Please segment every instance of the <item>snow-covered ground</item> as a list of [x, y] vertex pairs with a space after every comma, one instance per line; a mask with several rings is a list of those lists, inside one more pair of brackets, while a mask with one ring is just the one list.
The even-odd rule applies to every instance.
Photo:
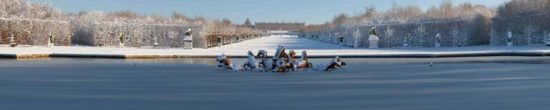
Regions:
[[125, 48], [111, 47], [93, 47], [71, 46], [41, 47], [19, 47], [13, 48], [5, 46], [0, 46], [0, 56], [7, 56], [11, 55], [26, 56], [38, 55], [47, 56], [76, 56], [99, 57], [109, 56], [122, 57], [145, 58], [155, 58], [164, 57], [168, 58], [181, 57], [211, 57], [222, 54], [230, 56], [235, 56], [242, 57], [246, 56], [247, 51], [252, 51], [255, 53], [259, 50], [267, 50], [269, 54], [273, 54], [278, 45], [284, 46], [289, 50], [294, 50], [298, 52], [306, 50], [311, 57], [331, 57], [335, 56], [354, 57], [449, 57], [472, 56], [493, 56], [517, 55], [540, 56], [545, 56], [550, 55], [550, 47], [539, 46], [527, 47], [497, 47], [485, 46], [471, 47], [449, 48], [401, 48], [379, 49], [368, 49], [364, 48], [356, 49], [339, 45], [332, 44], [290, 36], [284, 36], [276, 35], [274, 36], [264, 37], [224, 46], [207, 49], [195, 49], [189, 50], [176, 48], [168, 49]]
[[221, 49], [229, 49], [233, 50], [237, 49], [256, 50], [263, 49], [270, 50], [274, 50], [280, 45], [284, 46], [288, 49], [313, 49], [317, 50], [322, 49], [350, 49], [349, 47], [339, 46], [340, 45], [335, 45], [324, 43], [317, 41], [300, 38], [296, 36], [280, 35], [274, 35], [272, 36], [266, 37], [258, 39], [254, 39], [230, 45], [227, 45], [220, 48]]

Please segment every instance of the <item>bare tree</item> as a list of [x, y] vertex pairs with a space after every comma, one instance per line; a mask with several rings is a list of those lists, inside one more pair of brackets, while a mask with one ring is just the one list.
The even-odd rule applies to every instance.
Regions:
[[460, 38], [460, 32], [457, 27], [454, 27], [450, 32], [452, 39], [452, 43], [453, 47], [457, 47], [459, 41], [458, 40], [459, 36]]
[[514, 16], [520, 13], [531, 12], [544, 12], [550, 9], [550, 1], [548, 0], [510, 0], [510, 1], [502, 5], [498, 8], [498, 16]]
[[344, 14], [341, 14], [337, 16], [332, 20], [333, 29], [334, 28], [341, 26], [345, 24], [347, 19], [349, 19], [348, 15]]
[[417, 42], [417, 46], [418, 44], [420, 47], [424, 47], [424, 43], [425, 41], [424, 36], [425, 38], [426, 29], [424, 25], [425, 24], [421, 24], [416, 28], [415, 33], [416, 33], [415, 40], [419, 41]]
[[469, 40], [468, 34], [467, 36], [466, 32], [462, 31], [459, 32], [459, 38], [458, 36], [459, 40], [458, 38], [459, 45], [460, 47], [468, 45], [468, 40], [469, 42], [468, 38]]
[[498, 42], [497, 39], [497, 33], [495, 29], [493, 28], [491, 28], [491, 29], [490, 33], [491, 31], [490, 36], [490, 45], [492, 46], [496, 46]]
[[391, 46], [391, 39], [394, 33], [394, 29], [392, 29], [392, 28], [388, 26], [388, 28], [387, 26], [384, 33], [386, 38], [387, 46], [389, 49]]
[[[534, 44], [535, 43], [536, 43], [537, 40], [535, 40], [534, 36], [533, 38], [533, 34], [534, 34], [537, 29], [538, 31], [538, 27], [534, 25], [529, 24], [525, 29], [524, 32], [525, 32], [527, 37], [526, 36], [527, 40], [527, 45], [529, 46]], [[536, 41], [535, 42], [534, 42], [532, 41]]]
[[222, 22], [225, 26], [226, 24], [227, 26], [232, 24], [232, 21], [226, 18], [224, 18], [223, 20], [222, 18]]
[[546, 44], [550, 43], [549, 40], [550, 42], [550, 32], [549, 31], [545, 31], [542, 39], [542, 42]]
[[376, 14], [376, 8], [373, 6], [368, 6], [370, 7], [365, 7], [365, 13], [363, 15], [364, 18], [368, 19], [374, 17]]
[[27, 0], [2, 0], [0, 4], [0, 17], [7, 18], [22, 18], [37, 19], [58, 20], [63, 19], [63, 14], [58, 10], [54, 8], [48, 4], [42, 3], [36, 3], [30, 2]]

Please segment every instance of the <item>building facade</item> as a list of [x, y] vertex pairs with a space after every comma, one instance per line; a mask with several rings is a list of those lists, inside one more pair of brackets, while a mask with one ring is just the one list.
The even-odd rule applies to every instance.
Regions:
[[290, 31], [294, 31], [294, 32], [302, 30], [305, 26], [305, 23], [295, 22], [290, 23], [280, 22], [274, 22], [276, 23], [268, 22], [256, 22], [254, 26], [255, 29], [263, 31], [268, 31], [281, 30]]

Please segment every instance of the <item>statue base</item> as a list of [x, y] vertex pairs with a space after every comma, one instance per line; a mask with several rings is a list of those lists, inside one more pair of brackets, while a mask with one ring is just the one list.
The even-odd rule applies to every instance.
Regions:
[[11, 47], [15, 47], [19, 44], [15, 43], [10, 43], [9, 46]]
[[52, 43], [48, 43], [48, 47], [53, 47], [56, 46]]
[[372, 48], [370, 49], [375, 48], [379, 48], [378, 41], [379, 43], [379, 38], [378, 37], [374, 35], [370, 35], [368, 41], [369, 39], [369, 48]]
[[373, 49], [378, 48], [379, 48], [378, 43], [378, 41], [369, 41], [369, 48]]

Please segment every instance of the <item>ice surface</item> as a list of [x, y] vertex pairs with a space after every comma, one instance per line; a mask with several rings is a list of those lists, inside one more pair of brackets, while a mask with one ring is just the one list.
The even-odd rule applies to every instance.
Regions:
[[[515, 110], [519, 109], [544, 110], [548, 108], [550, 85], [548, 70], [550, 60], [545, 57], [498, 58], [492, 57], [477, 58], [397, 59], [343, 59], [348, 62], [347, 68], [334, 72], [326, 72], [308, 71], [288, 73], [258, 72], [230, 72], [216, 68], [214, 59], [125, 60], [101, 59], [62, 59], [23, 61], [13, 60], [0, 60], [0, 85], [1, 89], [0, 94], [0, 109], [5, 110], [189, 110], [283, 110], [403, 110]], [[320, 62], [326, 62], [331, 59], [314, 59], [313, 63]], [[434, 67], [428, 66], [430, 61], [434, 61]], [[214, 64], [202, 65], [209, 62]]]

